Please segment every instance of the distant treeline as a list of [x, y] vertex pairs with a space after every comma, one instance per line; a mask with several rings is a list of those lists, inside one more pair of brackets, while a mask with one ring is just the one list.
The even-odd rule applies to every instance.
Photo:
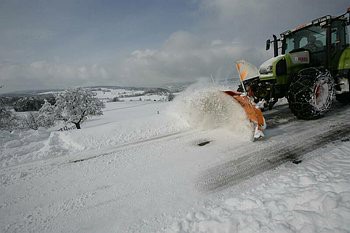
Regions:
[[[4, 95], [4, 94], [0, 96], [0, 105], [5, 106], [12, 108], [17, 112], [37, 111], [43, 106], [45, 98], [50, 104], [54, 105], [56, 100], [54, 94], [36, 94], [30, 93], [32, 94], [14, 95], [15, 94]], [[143, 93], [139, 93], [121, 94], [115, 97], [112, 101], [119, 101], [120, 98], [133, 97], [137, 97], [147, 95], [160, 95], [167, 96], [170, 101], [173, 99], [174, 95], [168, 90], [164, 88], [131, 88], [119, 87], [126, 90], [143, 91]], [[107, 89], [103, 89], [103, 87], [91, 87], [87, 89], [89, 89], [92, 91], [102, 91], [111, 92]], [[119, 88], [118, 86], [114, 88]]]
[[11, 107], [16, 111], [19, 112], [34, 111], [38, 111], [42, 106], [44, 103], [45, 98], [49, 103], [54, 104], [55, 104], [55, 98], [53, 94], [44, 94], [46, 95], [28, 96], [1, 96], [0, 99], [1, 104], [6, 106]]

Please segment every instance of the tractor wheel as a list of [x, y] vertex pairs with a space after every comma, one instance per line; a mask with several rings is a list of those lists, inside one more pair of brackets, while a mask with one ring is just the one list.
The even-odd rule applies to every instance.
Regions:
[[289, 107], [294, 115], [298, 118], [307, 120], [311, 119], [315, 119], [321, 116], [330, 109], [332, 102], [334, 94], [334, 81], [330, 73], [326, 70], [321, 70], [314, 68], [308, 68], [299, 72], [297, 76], [293, 80], [290, 85], [288, 93], [288, 97]]
[[349, 93], [345, 93], [337, 95], [336, 94], [336, 98], [340, 103], [345, 104], [349, 104], [350, 102], [350, 93], [348, 92]]

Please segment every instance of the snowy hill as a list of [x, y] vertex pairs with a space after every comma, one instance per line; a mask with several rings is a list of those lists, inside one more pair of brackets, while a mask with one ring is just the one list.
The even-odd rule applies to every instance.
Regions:
[[120, 101], [107, 103], [103, 115], [88, 120], [80, 130], [59, 131], [51, 130], [0, 132], [0, 232], [305, 232], [348, 232], [350, 228], [350, 126], [348, 122], [350, 111], [349, 106], [335, 105], [334, 110], [321, 119], [310, 121], [296, 120], [285, 104], [278, 105], [274, 110], [264, 113], [267, 121], [266, 140], [255, 142], [250, 141], [251, 133], [241, 109], [209, 91], [208, 97], [220, 98], [220, 112], [214, 104], [209, 108], [202, 108], [200, 99], [192, 91], [180, 93], [173, 102], [163, 101], [167, 93], [160, 90], [154, 91], [105, 88], [98, 87], [94, 90], [98, 97], [106, 100], [117, 96]]
[[[151, 88], [129, 87], [124, 87], [105, 86], [101, 87], [86, 87], [85, 89], [93, 91], [97, 95], [95, 96], [104, 102], [114, 102], [137, 101], [168, 101], [173, 99], [175, 93], [163, 88]], [[45, 99], [54, 104], [56, 95], [63, 92], [64, 90], [41, 90], [37, 91], [29, 91], [10, 93], [0, 95], [0, 103], [1, 103], [9, 108], [13, 108], [16, 112], [38, 111], [43, 104]]]
[[112, 100], [117, 97], [118, 101], [167, 101], [170, 93], [168, 90], [160, 88], [126, 88], [128, 89], [122, 88], [116, 88], [118, 89], [103, 87], [98, 87], [96, 88], [87, 88], [89, 89], [96, 93], [96, 97], [103, 100], [108, 101], [114, 101]]

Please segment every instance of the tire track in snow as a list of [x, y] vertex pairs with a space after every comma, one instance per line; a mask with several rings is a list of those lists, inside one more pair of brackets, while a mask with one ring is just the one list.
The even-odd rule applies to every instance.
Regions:
[[[271, 110], [264, 111], [263, 114], [265, 118], [267, 125], [268, 129], [271, 129], [276, 128], [282, 125], [286, 125], [290, 123], [298, 121], [298, 120], [290, 111], [288, 103], [286, 104], [276, 106]], [[328, 118], [338, 114], [340, 112], [347, 111], [347, 107], [342, 104], [337, 102], [334, 102], [331, 110], [327, 112], [325, 117]]]
[[[7, 186], [12, 184], [17, 181], [22, 180], [22, 181], [31, 179], [39, 174], [40, 176], [44, 173], [51, 172], [61, 166], [65, 166], [67, 164], [72, 164], [89, 160], [95, 159], [113, 154], [117, 151], [141, 145], [148, 143], [160, 141], [165, 140], [175, 140], [184, 136], [194, 134], [198, 131], [196, 130], [188, 130], [184, 131], [181, 131], [150, 138], [119, 145], [105, 149], [102, 152], [100, 149], [96, 150], [83, 151], [76, 154], [70, 154], [65, 156], [54, 158], [47, 158], [43, 159], [10, 166], [3, 168], [0, 172], [0, 186]], [[38, 168], [32, 169], [39, 164], [41, 165]], [[71, 159], [73, 155], [77, 159]], [[17, 170], [21, 170], [20, 174]]]
[[286, 162], [299, 160], [304, 155], [330, 143], [341, 139], [350, 135], [350, 124], [346, 123], [331, 126], [329, 130], [325, 132], [316, 134], [312, 137], [301, 141], [296, 141], [286, 146], [275, 146], [277, 147], [270, 146], [261, 150], [258, 150], [243, 156], [237, 159], [229, 161], [225, 163], [208, 169], [198, 178], [197, 185], [198, 189], [205, 192], [210, 192], [222, 190], [228, 187], [238, 184], [243, 181], [266, 171], [277, 167]]
[[291, 112], [289, 108], [288, 104], [284, 104], [286, 105], [282, 105], [276, 106], [276, 108], [275, 109], [264, 112], [263, 113], [264, 116], [266, 121], [267, 127], [267, 129], [271, 129], [276, 128], [282, 125], [288, 124], [292, 122], [297, 121], [297, 119]]
[[141, 145], [145, 143], [161, 140], [166, 139], [172, 140], [186, 135], [191, 134], [196, 132], [196, 130], [188, 130], [186, 131], [182, 131], [164, 135], [159, 136], [146, 139], [134, 142], [132, 142], [120, 145], [117, 146], [107, 152], [98, 154], [93, 156], [72, 160], [68, 162], [70, 163], [76, 163], [94, 159], [112, 154], [119, 150], [135, 146]]

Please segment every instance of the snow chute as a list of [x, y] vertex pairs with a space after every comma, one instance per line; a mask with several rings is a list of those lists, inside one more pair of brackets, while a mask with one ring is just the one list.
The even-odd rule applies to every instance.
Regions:
[[251, 121], [254, 126], [254, 139], [258, 139], [264, 137], [263, 131], [266, 127], [265, 119], [261, 111], [250, 98], [247, 93], [244, 86], [243, 82], [250, 79], [257, 77], [259, 73], [258, 69], [253, 65], [243, 60], [235, 62], [236, 67], [244, 92], [230, 91], [222, 91], [226, 94], [232, 97], [237, 102], [241, 105], [244, 110], [246, 114], [248, 119]]
[[259, 76], [259, 72], [257, 67], [251, 64], [244, 60], [240, 60], [235, 62], [236, 66], [236, 67], [244, 92], [246, 92], [244, 84], [244, 81], [254, 78], [258, 77]]

